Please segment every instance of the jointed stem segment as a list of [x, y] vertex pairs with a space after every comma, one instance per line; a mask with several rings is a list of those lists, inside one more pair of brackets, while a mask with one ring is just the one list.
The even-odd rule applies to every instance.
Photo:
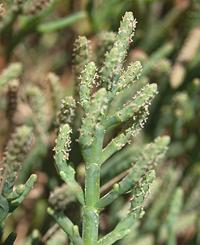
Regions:
[[[97, 127], [95, 135], [94, 143], [92, 144], [91, 148], [87, 149], [83, 149], [83, 156], [85, 156], [86, 163], [85, 184], [85, 206], [83, 209], [83, 240], [85, 245], [91, 245], [96, 244], [98, 240], [99, 218], [99, 214], [96, 205], [100, 198], [100, 176], [101, 160], [100, 155], [102, 151], [103, 140], [104, 136], [104, 131], [102, 127]], [[88, 155], [92, 151], [93, 153]]]
[[85, 187], [85, 206], [83, 209], [83, 240], [85, 245], [89, 245], [96, 244], [98, 239], [99, 216], [98, 209], [97, 211], [96, 204], [100, 197], [100, 166], [97, 164], [93, 163], [86, 166]]

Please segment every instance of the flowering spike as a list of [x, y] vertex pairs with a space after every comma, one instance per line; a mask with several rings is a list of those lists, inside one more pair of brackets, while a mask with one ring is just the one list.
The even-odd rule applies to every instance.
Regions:
[[47, 81], [49, 85], [51, 96], [53, 107], [53, 111], [56, 111], [57, 113], [60, 103], [60, 101], [62, 97], [62, 92], [63, 90], [61, 86], [59, 77], [55, 74], [53, 73], [49, 73], [47, 76]]
[[122, 21], [121, 22], [119, 30], [115, 40], [113, 48], [106, 55], [105, 60], [103, 66], [101, 70], [101, 79], [102, 85], [108, 89], [108, 90], [112, 90], [113, 86], [117, 83], [121, 74], [121, 70], [126, 56], [127, 55], [127, 51], [135, 31], [136, 25], [136, 21], [133, 16], [132, 12], [127, 12], [124, 16]]
[[112, 48], [115, 41], [116, 35], [115, 33], [111, 32], [103, 32], [97, 35], [96, 57], [96, 61], [98, 65], [98, 67], [102, 67], [106, 53], [109, 52]]
[[17, 128], [16, 132], [13, 134], [10, 140], [7, 145], [3, 160], [3, 170], [4, 168], [3, 175], [2, 186], [4, 195], [8, 195], [11, 192], [23, 163], [26, 156], [30, 149], [33, 139], [32, 129], [30, 127], [24, 126], [20, 126], [22, 127]]
[[139, 219], [143, 208], [142, 207], [143, 202], [144, 204], [144, 200], [149, 190], [150, 186], [153, 182], [155, 179], [156, 175], [154, 170], [150, 170], [150, 171], [146, 173], [144, 177], [139, 181], [138, 185], [135, 186], [132, 192], [133, 198], [132, 196], [131, 205], [131, 212], [134, 212], [136, 216], [136, 218], [138, 217]]
[[81, 73], [84, 69], [86, 65], [90, 62], [90, 51], [89, 42], [86, 37], [82, 36], [79, 36], [76, 40], [74, 46], [74, 65], [75, 83], [75, 93], [76, 101], [78, 100], [79, 92], [80, 77]]
[[16, 111], [18, 102], [18, 95], [19, 85], [19, 81], [16, 79], [12, 80], [8, 83], [7, 99], [7, 102], [6, 115], [10, 123], [11, 121], [12, 123], [14, 115]]
[[[29, 104], [32, 110], [34, 116], [33, 118], [35, 119], [34, 122], [37, 133], [44, 139], [45, 139], [45, 132], [47, 131], [48, 127], [48, 120], [46, 110], [46, 106], [45, 99], [44, 95], [42, 91], [39, 87], [35, 86], [28, 86], [26, 90], [26, 97]], [[37, 123], [40, 122], [39, 124]]]
[[84, 147], [90, 147], [94, 140], [94, 133], [98, 123], [99, 123], [104, 115], [104, 113], [107, 107], [107, 100], [106, 95], [107, 93], [105, 89], [103, 88], [99, 90], [93, 95], [93, 97], [91, 103], [88, 109], [88, 112], [82, 122], [82, 125], [80, 131], [80, 144]]
[[70, 135], [72, 131], [68, 124], [64, 124], [63, 126], [62, 124], [59, 130], [58, 138], [56, 140], [56, 145], [54, 149], [55, 153], [55, 159], [56, 165], [59, 171], [59, 172], [64, 170], [62, 169], [65, 169], [66, 164], [67, 166], [66, 160], [69, 160], [69, 156], [70, 146], [71, 142]]
[[140, 62], [138, 61], [135, 62], [129, 65], [126, 71], [123, 71], [123, 72], [119, 79], [119, 82], [113, 86], [113, 93], [115, 94], [122, 91], [126, 88], [133, 84], [140, 76], [142, 72], [142, 66]]
[[60, 107], [57, 115], [57, 119], [58, 125], [65, 124], [71, 124], [74, 118], [75, 114], [75, 108], [76, 104], [74, 98], [70, 96], [68, 96], [61, 100]]
[[72, 131], [69, 125], [68, 124], [64, 124], [60, 126], [60, 127], [58, 136], [56, 140], [56, 145], [54, 149], [55, 153], [55, 156], [54, 156], [57, 169], [63, 181], [65, 181], [68, 185], [68, 187], [70, 190], [77, 198], [83, 205], [84, 201], [82, 190], [78, 183], [76, 182], [75, 177], [75, 170], [66, 162], [69, 160], [69, 156], [70, 146], [71, 142], [70, 135]]
[[89, 106], [90, 100], [90, 99], [92, 91], [92, 88], [95, 83], [96, 73], [96, 67], [94, 63], [95, 62], [91, 62], [87, 64], [86, 63], [85, 69], [81, 72], [80, 81], [80, 92], [79, 98], [80, 96], [80, 103], [82, 107], [86, 112]]
[[126, 121], [135, 116], [143, 109], [148, 108], [153, 98], [157, 92], [157, 85], [155, 84], [147, 84], [147, 85], [137, 92], [137, 94], [133, 97], [131, 101], [124, 105], [124, 107], [112, 116], [106, 120], [104, 124], [105, 128], [108, 128], [114, 126], [118, 124]]

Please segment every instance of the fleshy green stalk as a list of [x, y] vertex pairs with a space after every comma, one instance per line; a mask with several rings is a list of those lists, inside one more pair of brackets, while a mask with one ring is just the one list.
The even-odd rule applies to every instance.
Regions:
[[48, 208], [48, 212], [55, 220], [59, 225], [66, 233], [70, 238], [71, 242], [72, 240], [73, 245], [84, 245], [84, 244], [79, 234], [79, 232], [78, 227], [71, 222], [63, 213], [56, 212], [54, 211], [50, 208]]
[[71, 139], [70, 141], [70, 136], [71, 130], [68, 124], [65, 124], [60, 126], [58, 137], [56, 141], [55, 152], [55, 160], [58, 171], [61, 177], [68, 185], [72, 192], [76, 197], [82, 205], [84, 203], [83, 192], [82, 194], [82, 189], [75, 179], [75, 171], [67, 162], [69, 159], [69, 154], [68, 152], [70, 147]]

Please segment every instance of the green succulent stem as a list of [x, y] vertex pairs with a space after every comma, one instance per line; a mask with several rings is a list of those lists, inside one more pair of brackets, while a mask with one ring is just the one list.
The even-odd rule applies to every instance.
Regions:
[[[99, 240], [97, 244], [100, 245], [111, 245], [115, 243], [117, 241], [123, 238], [128, 234], [130, 233], [132, 226], [133, 228], [133, 223], [137, 220], [137, 216], [136, 218], [135, 215], [133, 212], [130, 214], [115, 227], [114, 230], [109, 233], [105, 236]], [[135, 224], [136, 226], [136, 223]], [[130, 228], [127, 228], [128, 227]]]
[[104, 135], [104, 131], [102, 127], [97, 127], [94, 142], [91, 147], [83, 150], [83, 156], [85, 157], [86, 163], [85, 186], [85, 205], [83, 209], [83, 237], [84, 245], [92, 245], [97, 243], [98, 239], [99, 216], [98, 210], [96, 205], [100, 198], [100, 174], [101, 160], [100, 156], [102, 149]]
[[37, 180], [37, 176], [34, 174], [32, 174], [26, 182], [24, 188], [22, 188], [23, 190], [16, 199], [12, 200], [11, 205], [12, 208], [14, 208], [20, 205], [25, 198], [31, 190], [33, 187], [33, 186]]
[[49, 208], [48, 207], [48, 212], [55, 220], [63, 230], [69, 237], [73, 244], [74, 245], [82, 245], [84, 244], [79, 234], [78, 227], [72, 223], [70, 219], [65, 216], [62, 212], [55, 212], [53, 209]]
[[85, 191], [85, 206], [83, 209], [83, 236], [84, 244], [87, 245], [91, 245], [96, 244], [96, 243], [98, 239], [98, 234], [99, 218], [98, 209], [96, 208], [96, 204], [100, 197], [100, 168], [99, 164], [93, 163], [86, 166], [86, 170]]
[[37, 31], [42, 33], [51, 32], [57, 31], [67, 27], [77, 22], [78, 21], [83, 19], [87, 17], [86, 12], [82, 11], [80, 11], [78, 12], [66, 17], [46, 23], [43, 23], [38, 26]]

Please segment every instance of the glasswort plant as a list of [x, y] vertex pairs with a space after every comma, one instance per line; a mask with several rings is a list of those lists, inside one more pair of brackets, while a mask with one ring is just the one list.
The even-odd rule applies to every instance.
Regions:
[[[82, 208], [82, 235], [80, 235], [78, 225], [75, 225], [63, 212], [56, 209], [53, 206], [48, 208], [49, 213], [68, 236], [72, 244], [77, 245], [106, 245], [113, 244], [128, 234], [133, 226], [138, 224], [138, 220], [144, 215], [143, 204], [151, 184], [155, 178], [155, 165], [165, 154], [169, 140], [167, 136], [159, 137], [152, 143], [147, 145], [126, 174], [118, 183], [114, 183], [112, 188], [105, 195], [101, 195], [101, 170], [104, 163], [128, 144], [132, 142], [133, 137], [143, 128], [149, 114], [149, 107], [153, 98], [157, 93], [157, 84], [147, 84], [137, 91], [133, 97], [122, 103], [118, 101], [123, 96], [126, 91], [139, 82], [138, 80], [142, 71], [141, 63], [137, 61], [127, 67], [124, 66], [126, 56], [136, 28], [136, 21], [131, 12], [127, 12], [121, 22], [120, 27], [112, 46], [107, 52], [99, 70], [90, 57], [89, 43], [85, 37], [79, 37], [75, 44], [75, 73], [76, 77], [75, 102], [71, 97], [63, 99], [59, 114], [60, 126], [55, 147], [55, 161], [57, 169], [62, 180], [67, 184], [68, 188], [72, 194], [78, 201]], [[103, 237], [99, 236], [99, 215], [107, 206], [111, 204], [119, 197], [126, 193], [131, 193], [130, 206], [129, 214], [120, 220], [114, 229]], [[77, 138], [81, 151], [85, 166], [85, 176], [84, 191], [81, 185], [76, 179], [76, 169], [71, 165], [70, 148], [74, 140], [71, 136], [74, 131], [77, 132]], [[118, 106], [112, 106], [117, 101]], [[115, 133], [118, 128], [118, 134]]]

